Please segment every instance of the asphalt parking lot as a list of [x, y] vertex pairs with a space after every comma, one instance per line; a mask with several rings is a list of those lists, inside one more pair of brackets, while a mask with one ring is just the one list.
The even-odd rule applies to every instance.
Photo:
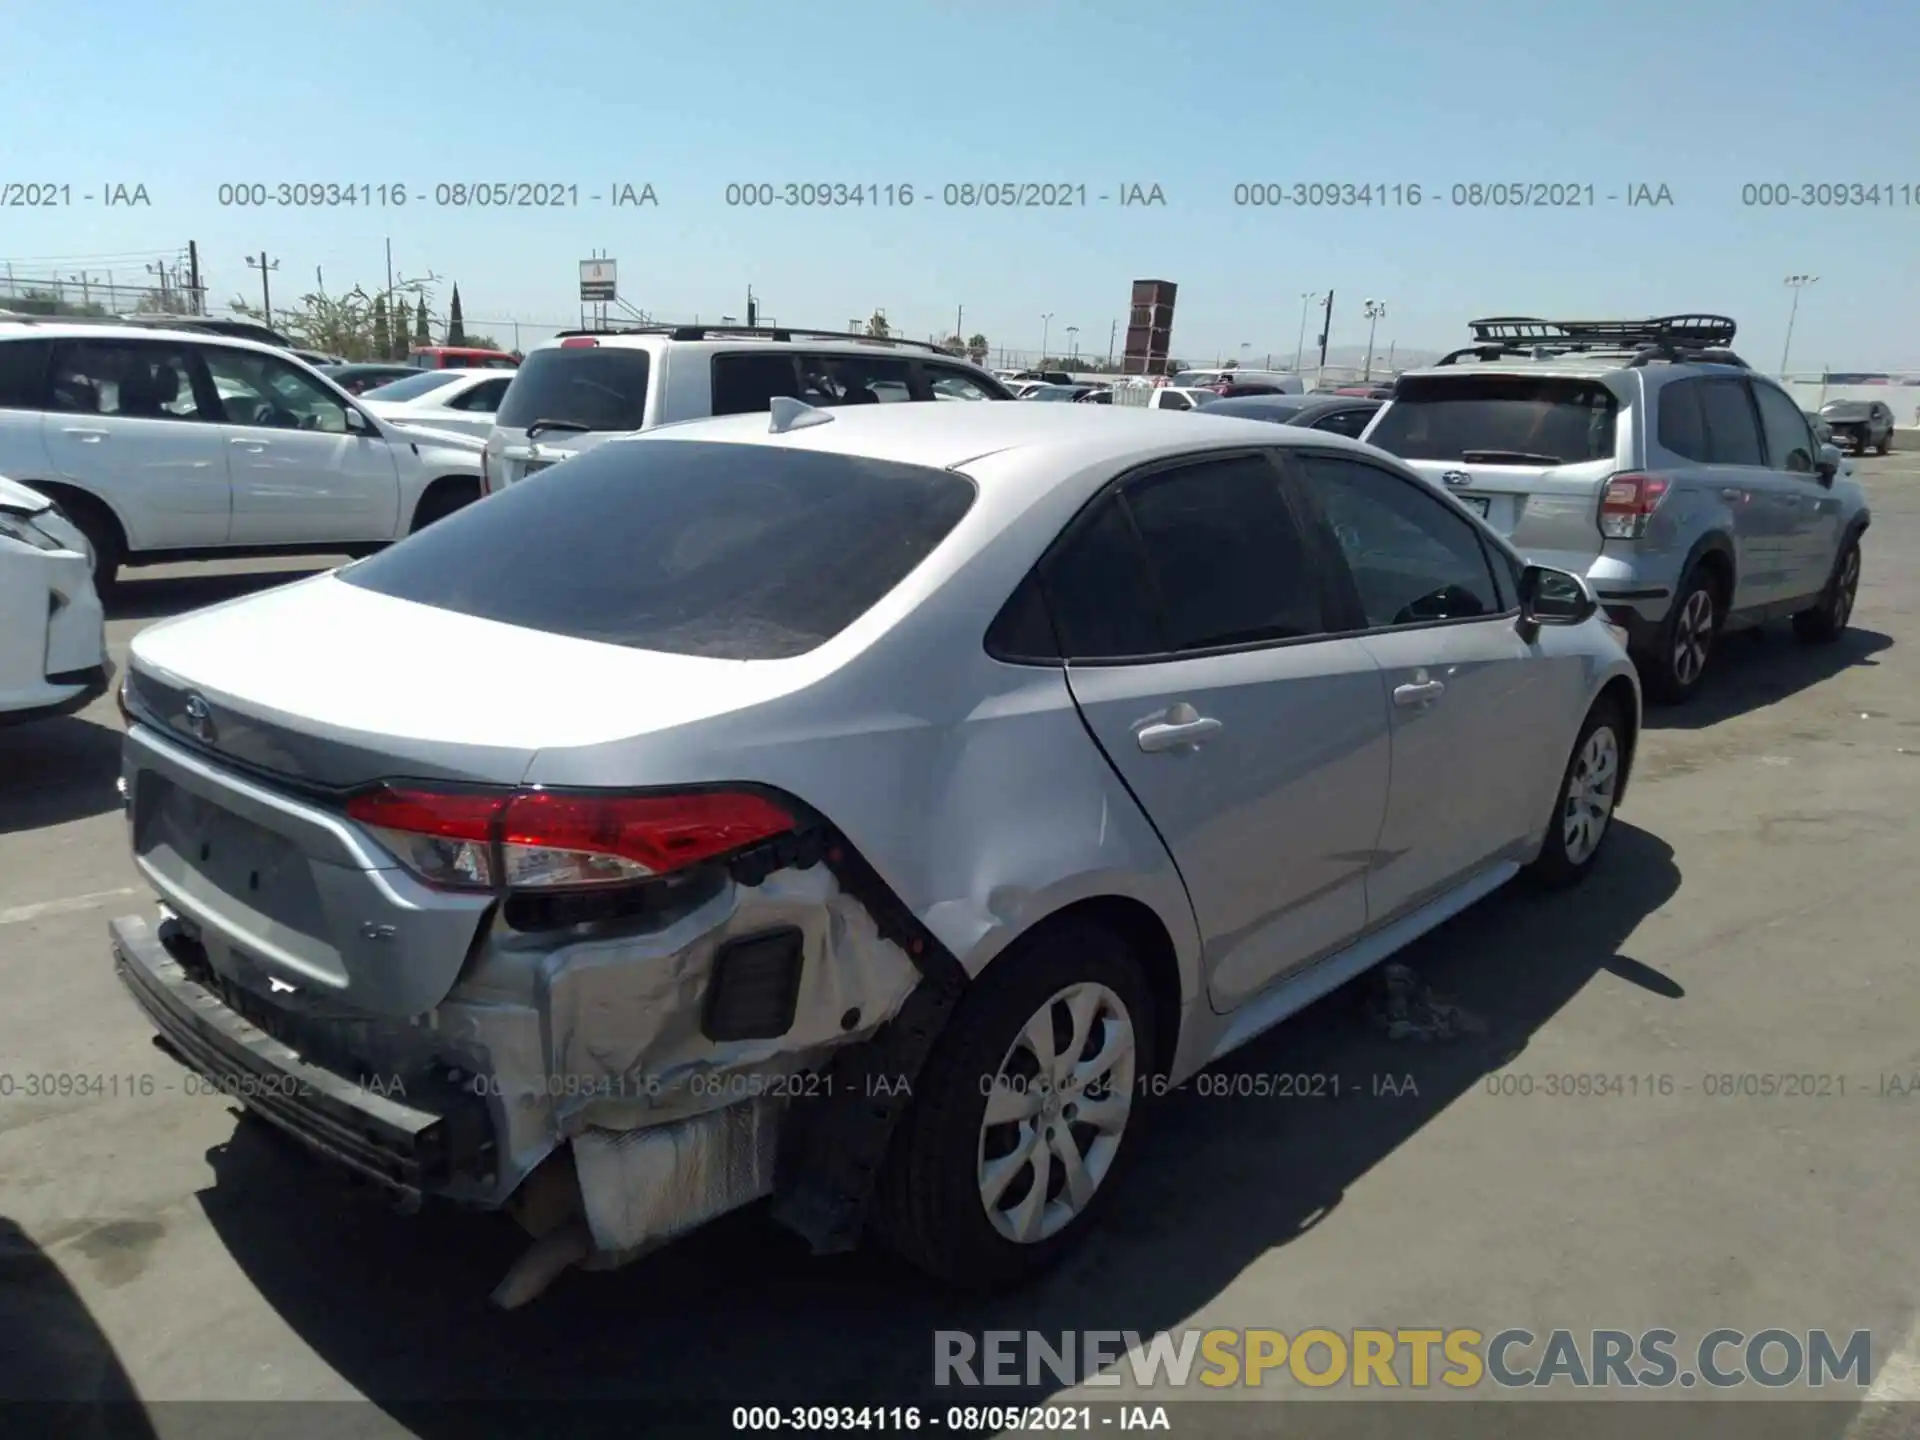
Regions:
[[[1338, 1074], [1339, 1100], [1186, 1093], [1157, 1107], [1148, 1149], [1106, 1227], [1042, 1288], [984, 1303], [939, 1295], [876, 1256], [810, 1260], [799, 1243], [748, 1213], [616, 1274], [569, 1274], [528, 1311], [499, 1314], [485, 1300], [520, 1246], [507, 1222], [468, 1216], [401, 1217], [333, 1181], [216, 1098], [189, 1095], [110, 972], [106, 920], [149, 904], [127, 856], [115, 791], [119, 720], [110, 699], [77, 716], [0, 734], [0, 1337], [0, 1396], [149, 1403], [148, 1434], [208, 1434], [214, 1413], [165, 1401], [372, 1401], [325, 1410], [327, 1435], [485, 1434], [513, 1402], [570, 1397], [706, 1408], [717, 1431], [737, 1403], [950, 1403], [930, 1386], [933, 1329], [1149, 1330], [1190, 1326], [1554, 1328], [1872, 1330], [1883, 1398], [1920, 1400], [1914, 1360], [1920, 1293], [1920, 1066], [1916, 807], [1920, 802], [1920, 435], [1890, 457], [1856, 462], [1875, 512], [1853, 629], [1838, 647], [1802, 648], [1783, 626], [1727, 640], [1706, 694], [1682, 711], [1651, 710], [1636, 778], [1600, 873], [1570, 896], [1496, 895], [1403, 957], [1472, 1021], [1452, 1039], [1392, 1038], [1369, 1018], [1362, 986], [1336, 994], [1233, 1058], [1226, 1075]], [[133, 573], [108, 627], [117, 663], [143, 624], [305, 571], [199, 565]], [[1839, 1436], [1862, 1425], [1853, 1390], [1776, 1432]], [[1551, 1076], [1641, 1077], [1632, 1090], [1561, 1097]], [[28, 1075], [102, 1077], [90, 1095], [27, 1096]], [[1780, 1095], [1716, 1077], [1807, 1076]], [[1742, 1434], [1769, 1433], [1744, 1389]]]

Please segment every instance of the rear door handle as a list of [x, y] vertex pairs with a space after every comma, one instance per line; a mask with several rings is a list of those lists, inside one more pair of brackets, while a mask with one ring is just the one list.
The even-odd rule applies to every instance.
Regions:
[[1446, 688], [1443, 682], [1434, 680], [1424, 682], [1404, 684], [1395, 688], [1393, 692], [1394, 703], [1399, 706], [1408, 707], [1424, 704], [1437, 699], [1444, 694]]
[[1746, 497], [1746, 492], [1740, 488], [1729, 487], [1721, 489], [1721, 498], [1732, 501], [1743, 501]]
[[249, 438], [234, 437], [229, 440], [230, 445], [248, 450], [253, 453], [262, 453], [268, 447], [266, 442]]
[[76, 427], [63, 427], [62, 433], [79, 439], [84, 443], [98, 443], [108, 437], [109, 432], [103, 429]]
[[1197, 717], [1192, 719], [1153, 724], [1143, 727], [1137, 734], [1138, 747], [1145, 753], [1157, 753], [1203, 743], [1224, 728], [1219, 720], [1207, 717]]

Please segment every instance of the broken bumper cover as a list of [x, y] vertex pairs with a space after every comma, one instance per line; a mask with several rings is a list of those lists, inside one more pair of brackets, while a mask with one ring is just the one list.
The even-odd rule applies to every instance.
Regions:
[[491, 1127], [484, 1103], [454, 1096], [429, 1106], [392, 1096], [311, 1063], [229, 1007], [213, 991], [197, 982], [142, 917], [124, 917], [109, 924], [116, 973], [155, 1027], [163, 1046], [207, 1081], [209, 1086], [328, 1158], [412, 1204], [465, 1178], [484, 1182], [492, 1170]]

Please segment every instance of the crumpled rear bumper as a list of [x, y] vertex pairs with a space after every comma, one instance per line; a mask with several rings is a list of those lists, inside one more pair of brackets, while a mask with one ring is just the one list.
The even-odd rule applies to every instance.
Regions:
[[451, 1088], [443, 1094], [398, 1096], [382, 1083], [365, 1084], [312, 1063], [240, 1014], [194, 977], [144, 918], [130, 915], [110, 922], [115, 971], [155, 1028], [161, 1045], [200, 1076], [209, 1092], [225, 1095], [350, 1171], [409, 1203], [464, 1182], [483, 1186], [491, 1182], [495, 1154], [485, 1102]]

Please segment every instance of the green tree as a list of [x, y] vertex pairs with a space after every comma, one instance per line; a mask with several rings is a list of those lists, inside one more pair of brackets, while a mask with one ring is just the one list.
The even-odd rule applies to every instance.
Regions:
[[466, 344], [462, 307], [459, 290], [456, 283], [453, 287], [450, 303], [446, 343], [450, 346], [460, 346]]
[[[376, 361], [390, 358], [393, 327], [390, 323], [386, 349], [377, 345], [376, 310], [387, 308], [387, 291], [375, 296], [357, 284], [345, 293], [331, 294], [319, 289], [282, 306], [274, 312], [274, 327], [304, 348], [338, 355], [349, 361]], [[392, 289], [391, 316], [397, 316], [416, 301], [425, 304], [439, 278], [431, 275], [397, 281]], [[259, 307], [237, 297], [226, 308], [237, 318], [266, 323]]]
[[375, 353], [383, 358], [392, 355], [392, 349], [387, 298], [383, 295], [374, 298], [372, 317], [372, 347]]
[[988, 339], [984, 334], [976, 332], [966, 340], [966, 353], [975, 364], [984, 364], [990, 349]]
[[952, 334], [942, 344], [941, 348], [949, 353], [957, 356], [965, 354], [967, 349], [966, 342], [957, 334]]
[[418, 302], [414, 316], [413, 345], [423, 347], [431, 345], [431, 334], [424, 295]]
[[887, 338], [890, 333], [890, 327], [883, 311], [876, 309], [866, 323], [865, 329], [868, 336], [875, 338]]

